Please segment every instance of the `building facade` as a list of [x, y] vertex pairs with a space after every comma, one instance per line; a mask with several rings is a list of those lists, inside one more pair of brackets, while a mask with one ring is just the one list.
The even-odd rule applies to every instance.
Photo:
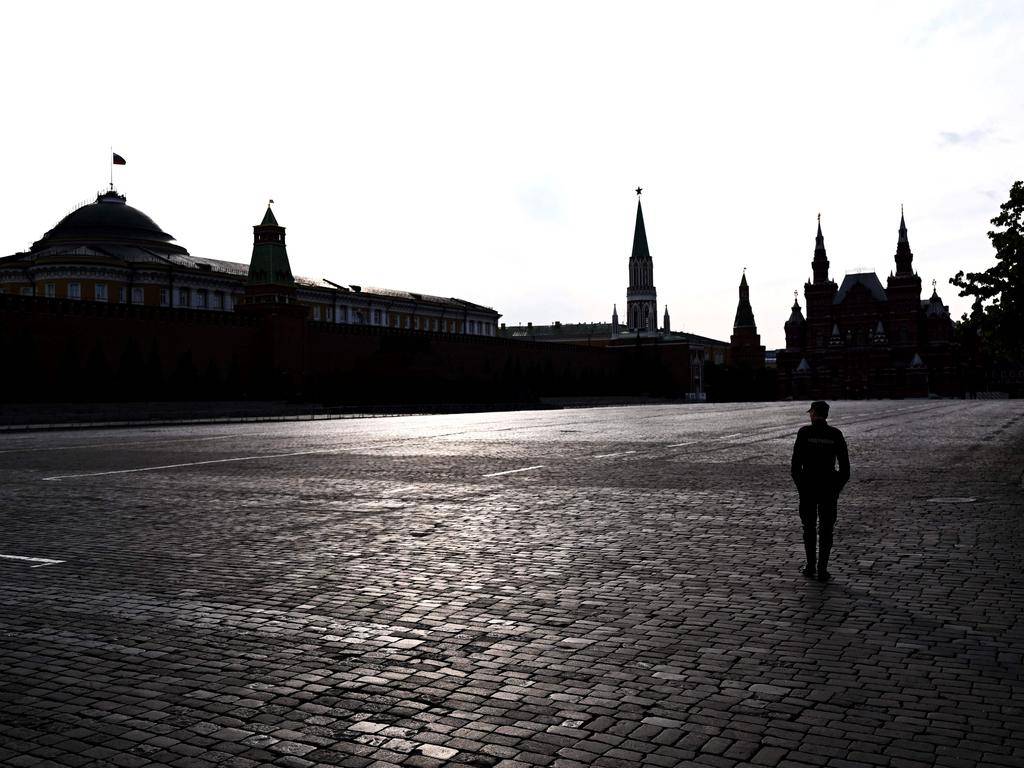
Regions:
[[838, 286], [829, 276], [829, 265], [819, 217], [812, 267], [812, 279], [805, 284], [806, 318], [796, 299], [785, 327], [786, 349], [777, 354], [780, 396], [833, 398], [900, 397], [961, 394], [959, 357], [950, 314], [934, 287], [930, 298], [921, 300], [921, 280], [913, 267], [913, 258], [904, 217], [901, 213], [894, 269], [884, 287], [875, 272], [849, 272]]
[[[144, 213], [127, 204], [126, 197], [111, 189], [65, 216], [26, 251], [0, 258], [0, 292], [27, 296], [232, 313], [241, 302], [256, 300], [266, 285], [281, 285], [291, 279], [291, 300], [303, 309], [308, 321], [338, 324], [356, 324], [440, 333], [495, 337], [500, 314], [488, 307], [458, 298], [432, 296], [408, 291], [352, 285], [292, 275], [290, 271], [268, 275], [260, 272], [267, 265], [288, 265], [284, 228], [278, 224], [269, 205], [261, 224], [254, 227], [253, 264], [257, 272], [251, 274], [250, 263], [194, 257]], [[247, 290], [255, 296], [246, 300]]]

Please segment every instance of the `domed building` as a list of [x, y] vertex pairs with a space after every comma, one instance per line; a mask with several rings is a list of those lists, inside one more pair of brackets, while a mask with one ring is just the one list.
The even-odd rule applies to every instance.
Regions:
[[254, 226], [253, 264], [194, 257], [147, 214], [127, 204], [127, 198], [112, 188], [65, 216], [26, 251], [0, 258], [0, 292], [55, 299], [226, 312], [233, 311], [260, 280], [251, 270], [260, 270], [265, 251], [273, 246], [276, 259], [283, 259], [294, 302], [305, 307], [308, 320], [339, 324], [358, 324], [447, 333], [495, 336], [499, 314], [490, 308], [461, 299], [432, 296], [404, 291], [345, 285], [324, 279], [292, 277], [284, 242], [284, 227], [279, 226], [269, 206], [260, 225]]
[[230, 311], [241, 292], [247, 270], [245, 265], [195, 258], [143, 212], [127, 204], [125, 196], [111, 190], [99, 194], [94, 202], [81, 206], [64, 217], [26, 251], [0, 259], [0, 291], [62, 299]]

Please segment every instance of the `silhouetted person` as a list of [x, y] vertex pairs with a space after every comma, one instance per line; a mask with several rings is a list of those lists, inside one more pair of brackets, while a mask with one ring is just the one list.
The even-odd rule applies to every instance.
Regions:
[[800, 428], [795, 441], [791, 466], [791, 473], [800, 495], [799, 512], [803, 528], [806, 564], [801, 573], [808, 577], [815, 577], [823, 583], [831, 577], [827, 569], [833, 539], [833, 531], [837, 516], [837, 502], [839, 494], [851, 476], [847, 444], [841, 431], [826, 424], [830, 406], [825, 401], [814, 401], [809, 410], [811, 425]]

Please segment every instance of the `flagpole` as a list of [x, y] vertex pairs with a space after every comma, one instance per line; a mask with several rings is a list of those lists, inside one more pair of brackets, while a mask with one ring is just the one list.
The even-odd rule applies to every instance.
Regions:
[[112, 144], [108, 155], [108, 159], [110, 164], [110, 189], [112, 192], [114, 188], [113, 185], [113, 180], [112, 176], [113, 172], [113, 161]]

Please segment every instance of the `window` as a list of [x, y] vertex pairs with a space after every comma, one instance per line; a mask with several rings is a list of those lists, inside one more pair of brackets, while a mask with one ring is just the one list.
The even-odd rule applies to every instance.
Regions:
[[144, 289], [141, 287], [133, 287], [132, 290], [131, 300], [133, 304], [144, 304]]
[[56, 284], [52, 283], [46, 283], [44, 289], [46, 297], [51, 298], [56, 298]]
[[200, 308], [207, 308], [207, 289], [197, 289], [194, 294], [193, 299], [193, 306]]
[[26, 287], [22, 287], [20, 290], [20, 294], [24, 296], [30, 296], [34, 295], [34, 288], [30, 286]]
[[382, 315], [382, 311], [376, 308], [373, 312], [373, 325], [383, 325]]
[[211, 294], [210, 301], [210, 309], [221, 309], [223, 305], [223, 291], [215, 291]]
[[313, 319], [318, 322], [321, 318], [321, 307], [318, 305], [314, 305], [313, 310]]
[[107, 289], [107, 285], [102, 283], [97, 283], [95, 286], [94, 295], [95, 301], [101, 302], [105, 302], [108, 300]]
[[170, 306], [170, 290], [166, 288], [160, 288], [160, 306]]
[[181, 306], [188, 307], [190, 304], [190, 292], [188, 288], [179, 288], [178, 305]]
[[333, 320], [333, 308], [331, 307], [327, 307], [325, 311], [326, 316], [326, 320], [329, 322]]
[[407, 317], [405, 317], [404, 327], [407, 329], [411, 328], [410, 327], [410, 319], [407, 315]]
[[420, 320], [417, 316], [413, 321], [413, 327], [416, 331], [420, 329]]
[[81, 287], [79, 283], [68, 283], [67, 295], [69, 299], [77, 300], [81, 298]]
[[123, 304], [127, 303], [127, 288], [121, 286], [118, 290], [119, 303]]
[[437, 318], [434, 318], [432, 322], [432, 330], [436, 332], [437, 332], [439, 327], [439, 323]]

